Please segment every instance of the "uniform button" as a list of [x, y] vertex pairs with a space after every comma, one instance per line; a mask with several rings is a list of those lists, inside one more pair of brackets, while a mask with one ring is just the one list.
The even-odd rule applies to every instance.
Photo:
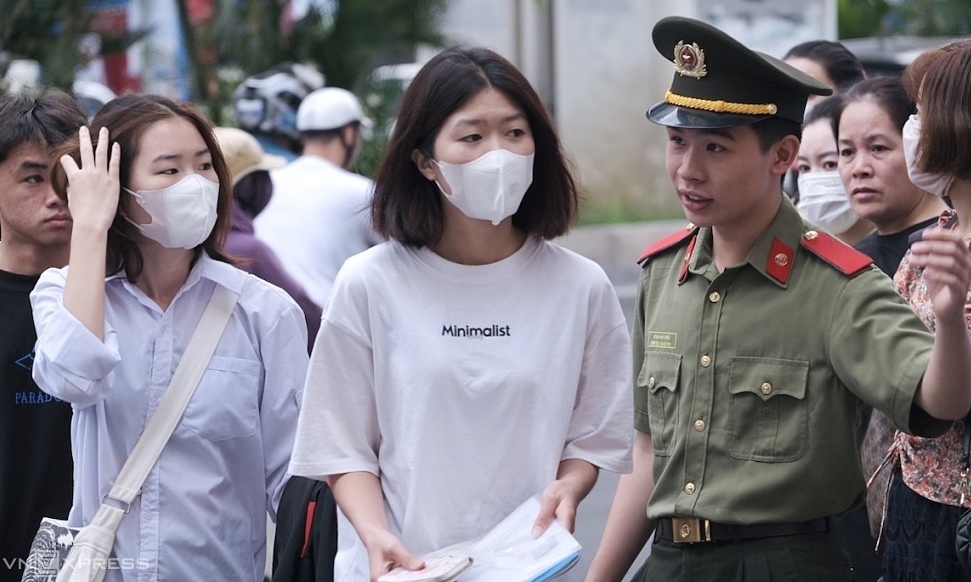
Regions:
[[771, 384], [767, 382], [761, 385], [761, 391], [764, 395], [768, 395], [772, 392], [773, 388]]
[[653, 376], [649, 378], [648, 383], [648, 388], [653, 389], [656, 384], [656, 380]]
[[805, 236], [806, 240], [810, 241], [814, 240], [818, 237], [818, 233], [816, 231], [810, 230], [812, 231], [807, 231], [804, 236]]
[[684, 490], [686, 494], [691, 495], [695, 492], [696, 488], [695, 484], [690, 482], [685, 485]]
[[774, 261], [777, 265], [781, 267], [785, 267], [788, 263], [789, 259], [787, 255], [783, 253], [779, 253], [774, 256]]
[[716, 303], [720, 301], [721, 297], [720, 293], [716, 291], [714, 291], [709, 295], [709, 299], [711, 303]]
[[711, 357], [707, 355], [705, 355], [701, 357], [700, 362], [701, 366], [706, 368], [710, 366], [711, 364]]
[[705, 427], [706, 426], [704, 421], [700, 419], [694, 422], [694, 429], [699, 432], [700, 432], [704, 431]]

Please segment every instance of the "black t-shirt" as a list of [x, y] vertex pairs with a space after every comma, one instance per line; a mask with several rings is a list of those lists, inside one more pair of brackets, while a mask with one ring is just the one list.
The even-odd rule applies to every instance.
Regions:
[[31, 372], [36, 335], [28, 296], [39, 277], [18, 275], [0, 271], [0, 393], [0, 582], [21, 580], [23, 563], [42, 517], [66, 518], [72, 504], [73, 472], [70, 429], [72, 414], [71, 406], [41, 391], [32, 379]]
[[914, 233], [937, 223], [938, 218], [933, 218], [916, 224], [896, 233], [885, 235], [881, 235], [875, 232], [869, 235], [856, 244], [855, 248], [872, 258], [875, 265], [892, 279], [900, 263], [910, 246], [909, 237]]

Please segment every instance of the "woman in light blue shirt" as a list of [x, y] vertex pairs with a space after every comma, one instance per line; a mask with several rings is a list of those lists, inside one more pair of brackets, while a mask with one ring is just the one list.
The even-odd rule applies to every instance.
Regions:
[[214, 288], [221, 285], [239, 294], [239, 301], [184, 415], [118, 530], [106, 580], [263, 580], [267, 511], [273, 515], [283, 488], [293, 441], [299, 394], [307, 368], [306, 325], [298, 305], [280, 289], [234, 268], [221, 246], [230, 225], [231, 177], [208, 123], [193, 107], [158, 96], [128, 95], [109, 103], [65, 150], [52, 179], [59, 194], [67, 199], [74, 220], [69, 267], [45, 271], [31, 296], [38, 337], [33, 375], [41, 389], [73, 404], [72, 441], [75, 463], [75, 492], [69, 523], [78, 527], [90, 522], [158, 405]]

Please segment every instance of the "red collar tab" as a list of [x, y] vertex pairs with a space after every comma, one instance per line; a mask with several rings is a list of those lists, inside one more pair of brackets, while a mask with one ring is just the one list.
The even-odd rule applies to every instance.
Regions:
[[685, 254], [679, 274], [678, 282], [681, 283], [685, 280], [688, 270], [693, 250], [697, 241], [697, 237], [693, 237], [686, 248]]
[[675, 246], [694, 234], [698, 229], [698, 227], [689, 223], [686, 227], [662, 238], [656, 241], [644, 249], [641, 255], [637, 260], [637, 263], [641, 263], [647, 259], [665, 250]]
[[777, 238], [775, 238], [771, 245], [768, 258], [765, 269], [768, 274], [782, 284], [787, 284], [791, 271], [795, 250]]
[[809, 230], [801, 238], [801, 245], [844, 274], [852, 277], [869, 267], [873, 262], [871, 258], [843, 242], [834, 236], [823, 231]]

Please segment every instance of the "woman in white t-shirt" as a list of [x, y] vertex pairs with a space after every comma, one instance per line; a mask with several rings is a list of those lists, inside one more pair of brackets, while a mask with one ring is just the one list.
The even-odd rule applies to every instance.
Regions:
[[231, 222], [232, 180], [208, 121], [193, 107], [156, 95], [126, 95], [108, 103], [65, 149], [52, 179], [57, 193], [67, 200], [74, 221], [68, 268], [46, 270], [30, 296], [38, 335], [33, 373], [41, 389], [73, 405], [74, 499], [68, 522], [77, 527], [90, 523], [159, 403], [215, 288], [223, 286], [240, 297], [181, 419], [118, 528], [106, 580], [263, 580], [267, 511], [274, 513], [284, 486], [295, 429], [297, 398], [307, 370], [306, 324], [299, 306], [280, 289], [235, 268], [221, 246]]
[[376, 230], [391, 240], [349, 259], [338, 276], [313, 350], [290, 472], [330, 481], [341, 512], [335, 580], [373, 580], [396, 565], [417, 570], [421, 554], [483, 534], [529, 497], [539, 495], [542, 506], [532, 532], [539, 536], [555, 518], [572, 531], [577, 507], [593, 486], [599, 470], [630, 471], [632, 369], [628, 329], [612, 285], [598, 265], [549, 241], [567, 232], [577, 215], [577, 189], [549, 116], [528, 81], [508, 60], [485, 48], [461, 48], [440, 52], [421, 69], [403, 96], [394, 131], [377, 174], [372, 216]]

